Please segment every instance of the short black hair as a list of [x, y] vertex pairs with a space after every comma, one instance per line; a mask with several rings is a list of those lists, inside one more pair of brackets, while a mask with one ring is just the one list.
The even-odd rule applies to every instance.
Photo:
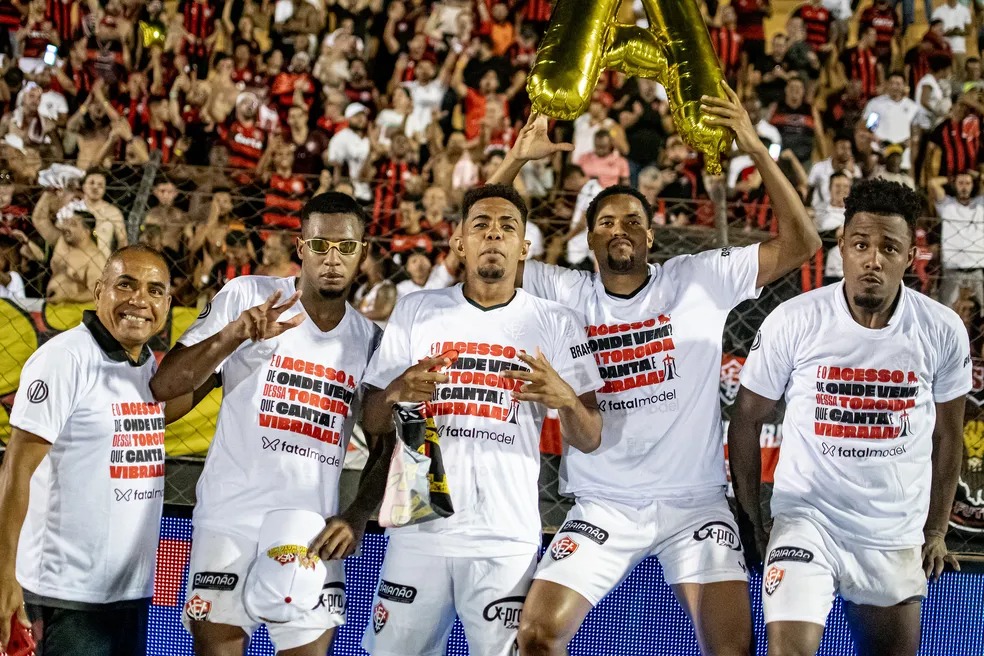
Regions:
[[854, 139], [854, 134], [846, 130], [838, 130], [833, 139], [833, 143], [837, 144], [835, 143], [846, 141], [853, 143]]
[[597, 215], [603, 202], [608, 198], [619, 195], [628, 195], [637, 199], [643, 206], [647, 221], [647, 228], [652, 226], [653, 213], [653, 209], [645, 195], [633, 187], [625, 185], [616, 185], [605, 188], [590, 202], [586, 211], [586, 217], [587, 228], [589, 232], [593, 231], [595, 226]]
[[358, 201], [348, 194], [334, 191], [330, 191], [312, 197], [302, 208], [301, 213], [302, 232], [313, 214], [346, 214], [353, 215], [364, 230], [369, 226], [370, 218], [366, 210]]
[[167, 259], [160, 251], [140, 242], [116, 249], [108, 258], [104, 267], [102, 276], [104, 277], [113, 263], [132, 253], [141, 253], [149, 255], [158, 259], [163, 266], [164, 271], [168, 273], [168, 281], [170, 285], [170, 267]]
[[905, 82], [908, 81], [904, 72], [900, 70], [896, 69], [889, 74], [886, 79], [890, 79], [894, 77], [897, 77], [901, 79]]
[[479, 201], [490, 198], [501, 198], [511, 203], [520, 211], [521, 220], [525, 225], [528, 215], [528, 207], [519, 193], [511, 185], [497, 184], [486, 184], [481, 186], [472, 188], [466, 191], [462, 203], [462, 221], [466, 220], [473, 205]]
[[929, 56], [928, 61], [930, 71], [934, 73], [940, 72], [953, 66], [953, 60], [952, 56], [946, 53], [936, 53]]
[[239, 230], [230, 230], [225, 237], [225, 245], [232, 247], [241, 247], [248, 246], [250, 242], [249, 236], [245, 231]]
[[910, 234], [914, 235], [917, 222], [922, 210], [922, 200], [916, 191], [903, 184], [878, 178], [855, 181], [845, 203], [845, 229], [857, 213], [867, 213], [884, 216], [901, 216], [909, 228]]
[[72, 215], [80, 218], [83, 222], [83, 223], [90, 232], [95, 230], [96, 222], [96, 216], [87, 210], [75, 210]]
[[829, 179], [828, 184], [828, 188], [833, 186], [831, 185], [835, 179], [846, 179], [850, 181], [852, 177], [842, 170], [837, 171], [833, 172]]

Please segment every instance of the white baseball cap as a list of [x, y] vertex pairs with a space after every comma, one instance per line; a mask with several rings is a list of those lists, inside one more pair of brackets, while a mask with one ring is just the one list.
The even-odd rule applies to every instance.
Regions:
[[308, 546], [325, 526], [325, 519], [316, 512], [302, 510], [275, 510], [266, 515], [260, 528], [257, 555], [245, 580], [243, 598], [246, 611], [256, 621], [270, 623], [284, 623], [298, 620], [317, 605], [328, 573], [326, 566], [316, 554], [308, 554]]
[[367, 107], [363, 104], [358, 102], [352, 102], [345, 107], [344, 114], [344, 118], [349, 119], [359, 113], [368, 113], [369, 111]]

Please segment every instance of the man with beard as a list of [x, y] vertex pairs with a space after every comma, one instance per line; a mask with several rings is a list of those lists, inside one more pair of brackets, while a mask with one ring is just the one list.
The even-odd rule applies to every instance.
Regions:
[[[845, 280], [785, 301], [764, 320], [744, 366], [729, 432], [730, 456], [736, 495], [757, 526], [757, 541], [764, 546], [763, 602], [770, 654], [816, 654], [827, 618], [837, 593], [844, 599], [847, 620], [861, 654], [916, 655], [920, 642], [920, 607], [927, 580], [939, 576], [950, 557], [944, 540], [961, 468], [965, 395], [972, 386], [970, 346], [966, 329], [954, 311], [901, 284], [916, 255], [915, 226], [923, 205], [917, 193], [901, 184], [876, 179], [857, 183], [846, 201], [844, 234], [839, 241]], [[775, 473], [771, 532], [760, 514], [759, 430], [785, 398], [782, 455]]]
[[[702, 110], [712, 123], [734, 130], [739, 148], [752, 156], [772, 200], [778, 225], [778, 235], [761, 245], [730, 247], [672, 258], [661, 266], [646, 263], [653, 242], [652, 209], [641, 193], [631, 187], [611, 186], [597, 195], [587, 210], [588, 243], [598, 261], [598, 275], [527, 261], [517, 280], [525, 290], [585, 312], [590, 346], [605, 384], [598, 396], [605, 426], [600, 449], [589, 458], [568, 450], [560, 491], [578, 498], [538, 569], [520, 624], [519, 645], [526, 655], [561, 655], [589, 612], [647, 556], [658, 556], [666, 579], [694, 625], [702, 653], [747, 654], [752, 643], [752, 627], [745, 568], [738, 532], [726, 499], [718, 385], [725, 320], [735, 305], [757, 296], [763, 286], [796, 269], [820, 247], [820, 241], [800, 197], [770, 156], [735, 93], [723, 84], [728, 100], [704, 97]], [[547, 156], [564, 146], [548, 142], [546, 117], [534, 117], [523, 130], [495, 181], [510, 181], [526, 160]]]
[[[299, 279], [245, 276], [229, 281], [163, 361], [150, 385], [157, 400], [169, 400], [220, 381], [225, 391], [215, 435], [197, 489], [187, 601], [183, 615], [199, 656], [241, 656], [259, 623], [244, 606], [243, 585], [256, 552], [260, 528], [267, 513], [279, 509], [315, 511], [327, 518], [325, 529], [309, 548], [329, 566], [325, 588], [345, 588], [341, 559], [352, 553], [360, 542], [366, 521], [380, 499], [386, 466], [369, 474], [356, 500], [343, 514], [338, 515], [338, 481], [349, 437], [358, 415], [361, 379], [379, 338], [379, 329], [345, 302], [365, 254], [366, 213], [350, 196], [332, 192], [313, 197], [302, 211], [302, 237], [296, 247], [303, 266]], [[299, 656], [323, 655], [328, 651], [337, 626], [345, 622], [344, 602], [319, 605], [292, 622], [267, 624], [276, 650]], [[213, 573], [224, 573], [222, 586], [204, 582]]]
[[465, 282], [448, 289], [413, 293], [396, 302], [379, 350], [370, 363], [364, 428], [374, 434], [392, 430], [392, 408], [395, 403], [424, 404], [438, 431], [454, 512], [450, 517], [390, 530], [389, 544], [363, 647], [374, 656], [429, 656], [443, 652], [457, 612], [463, 624], [472, 655], [503, 656], [514, 653], [518, 619], [536, 564], [541, 524], [538, 510], [539, 436], [546, 409], [557, 409], [567, 445], [586, 454], [599, 446], [602, 422], [594, 396], [602, 383], [582, 333], [583, 320], [570, 309], [515, 289], [516, 269], [527, 255], [525, 202], [512, 187], [488, 184], [465, 193], [461, 232], [452, 238], [452, 250], [465, 264]]

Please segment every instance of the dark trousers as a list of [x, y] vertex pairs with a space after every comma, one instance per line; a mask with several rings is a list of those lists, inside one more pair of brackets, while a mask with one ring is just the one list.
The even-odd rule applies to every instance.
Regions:
[[72, 610], [41, 605], [27, 604], [26, 608], [37, 643], [37, 656], [146, 656], [149, 606], [148, 602], [107, 610]]

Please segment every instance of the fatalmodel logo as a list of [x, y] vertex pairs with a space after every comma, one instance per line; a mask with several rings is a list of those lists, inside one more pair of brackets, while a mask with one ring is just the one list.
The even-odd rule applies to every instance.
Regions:
[[590, 523], [579, 520], [570, 520], [563, 525], [559, 532], [562, 533], [566, 532], [577, 533], [586, 537], [600, 545], [605, 543], [609, 537], [609, 533], [605, 530]]
[[523, 607], [525, 600], [525, 596], [513, 596], [496, 600], [487, 605], [483, 611], [483, 618], [488, 622], [501, 622], [504, 628], [509, 629], [518, 629]]
[[392, 583], [381, 579], [378, 591], [378, 595], [380, 598], [400, 603], [412, 604], [417, 594], [417, 590], [415, 587]]
[[736, 551], [741, 551], [740, 541], [736, 532], [731, 526], [724, 522], [714, 521], [705, 524], [693, 533], [693, 538], [697, 541], [703, 541], [709, 539], [714, 540], [716, 544], [723, 546]]
[[217, 572], [196, 572], [193, 579], [193, 589], [201, 589], [225, 591], [234, 591], [239, 579], [238, 574]]

